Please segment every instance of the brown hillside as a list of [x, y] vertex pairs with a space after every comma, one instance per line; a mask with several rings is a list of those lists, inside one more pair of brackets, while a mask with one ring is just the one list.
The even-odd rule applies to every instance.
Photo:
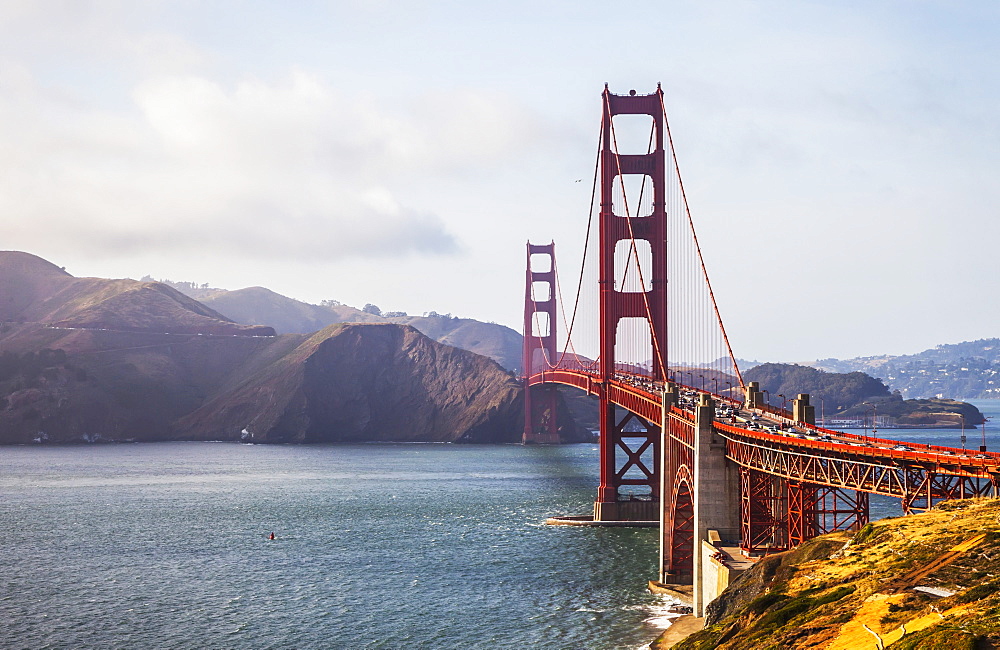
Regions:
[[0, 321], [12, 321], [21, 318], [25, 311], [34, 304], [51, 296], [74, 280], [72, 276], [50, 262], [31, 254], [17, 251], [0, 251]]
[[202, 300], [207, 305], [237, 322], [250, 325], [265, 325], [273, 327], [279, 333], [312, 333], [338, 322], [383, 322], [383, 318], [341, 305], [333, 308], [310, 304], [287, 297], [262, 287], [251, 287], [232, 291], [217, 290]]
[[[336, 324], [311, 335], [247, 336], [271, 329], [238, 325], [163, 283], [73, 277], [38, 257], [20, 253], [0, 253], [0, 284], [7, 292], [5, 318], [0, 323], [0, 444], [173, 440], [250, 440], [258, 442], [399, 441], [509, 442], [519, 440], [522, 427], [522, 387], [510, 374], [486, 357], [436, 342], [414, 328], [397, 324]], [[566, 441], [580, 439], [563, 403], [559, 417]]]
[[224, 316], [164, 284], [126, 279], [76, 278], [37, 256], [14, 251], [0, 252], [0, 321], [24, 323], [43, 323], [58, 327], [133, 331], [274, 336], [274, 329], [267, 327], [249, 327], [235, 323]]
[[412, 326], [433, 339], [445, 344], [464, 349], [492, 358], [504, 368], [519, 372], [522, 362], [522, 346], [523, 342], [521, 334], [505, 326], [493, 323], [487, 323], [473, 319], [434, 316], [424, 317], [409, 316], [389, 319], [390, 321]]
[[444, 315], [420, 316], [382, 316], [362, 311], [347, 305], [313, 305], [287, 297], [262, 287], [252, 287], [233, 291], [195, 288], [177, 282], [176, 287], [237, 322], [249, 325], [265, 325], [273, 327], [279, 333], [311, 333], [337, 323], [392, 323], [412, 326], [436, 341], [489, 357], [508, 370], [519, 371], [521, 364], [521, 334], [503, 325]]
[[[0, 444], [19, 444], [138, 440], [250, 440], [264, 442], [377, 441], [381, 440], [507, 442], [520, 439], [522, 387], [490, 359], [434, 342], [413, 329], [401, 325], [335, 325], [313, 336], [243, 337], [61, 329], [25, 325], [0, 342]], [[565, 417], [567, 435], [575, 430]]]
[[505, 371], [489, 359], [433, 341], [411, 327], [388, 324], [338, 324], [318, 332], [281, 359], [243, 381], [238, 387], [217, 397], [179, 423], [180, 429], [197, 438], [227, 439], [234, 438], [268, 442], [332, 442], [372, 440], [506, 442], [520, 437], [521, 388]]
[[28, 444], [34, 441], [55, 443], [128, 440], [147, 441], [179, 438], [173, 422], [201, 406], [235, 370], [287, 343], [277, 337], [223, 336], [48, 328], [36, 324], [19, 326], [0, 339], [0, 444]]

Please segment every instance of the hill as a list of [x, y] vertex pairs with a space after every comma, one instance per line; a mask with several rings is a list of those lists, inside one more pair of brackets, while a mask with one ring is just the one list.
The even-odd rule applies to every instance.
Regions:
[[372, 440], [418, 441], [519, 442], [523, 408], [520, 384], [490, 359], [432, 341], [412, 327], [389, 324], [337, 324], [315, 333], [260, 371], [255, 370], [228, 382], [232, 386], [178, 423], [187, 437], [276, 442], [352, 442]]
[[[518, 442], [523, 421], [522, 389], [517, 381], [490, 359], [435, 342], [409, 327], [390, 324], [339, 324], [314, 334], [267, 337], [214, 336], [57, 329], [36, 326], [0, 340], [0, 443], [184, 440], [250, 440], [257, 442], [414, 441]], [[568, 417], [564, 433], [573, 440], [576, 429]]]
[[827, 372], [807, 366], [767, 363], [752, 368], [744, 373], [745, 382], [758, 381], [762, 389], [767, 390], [772, 405], [781, 406], [783, 401], [792, 399], [799, 393], [808, 393], [817, 410], [818, 420], [839, 416], [858, 418], [869, 416], [876, 412], [881, 417], [894, 418], [899, 426], [919, 427], [923, 426], [960, 427], [964, 416], [966, 425], [976, 426], [984, 421], [984, 415], [974, 406], [964, 402], [941, 398], [904, 400], [899, 392], [893, 392], [880, 380], [860, 371], [841, 373]]
[[899, 390], [902, 396], [907, 398], [952, 397], [970, 399], [1000, 398], [1000, 339], [991, 338], [973, 341], [942, 345], [912, 355], [860, 357], [846, 360], [824, 359], [811, 362], [807, 365], [833, 372], [862, 371], [881, 378], [892, 390]]
[[[216, 289], [197, 299], [212, 308], [240, 323], [251, 325], [268, 325], [274, 327], [277, 333], [312, 333], [338, 322], [387, 322], [380, 317], [344, 306], [338, 308], [310, 304], [287, 297], [262, 287], [251, 287], [232, 291]], [[182, 284], [180, 290], [185, 291]]]
[[814, 368], [792, 364], [765, 363], [751, 368], [744, 373], [744, 380], [748, 382], [755, 381], [759, 382], [762, 389], [769, 391], [770, 399], [772, 404], [780, 405], [781, 394], [790, 399], [799, 393], [807, 393], [814, 398], [813, 403], [817, 405], [817, 411], [822, 398], [828, 416], [833, 415], [873, 397], [887, 397], [891, 395], [890, 391], [881, 381], [862, 372], [839, 373], [827, 372]]
[[53, 327], [99, 329], [122, 331], [190, 333], [248, 336], [273, 336], [273, 328], [238, 324], [165, 284], [154, 282], [142, 282], [128, 279], [76, 278], [43, 259], [27, 253], [12, 251], [0, 251], [0, 322], [15, 324], [43, 323]]
[[[521, 385], [492, 359], [431, 340], [412, 327], [395, 323], [335, 324], [314, 333], [275, 335], [270, 327], [238, 324], [170, 287], [158, 282], [73, 277], [43, 259], [23, 253], [0, 252], [0, 276], [4, 320], [0, 325], [0, 444], [173, 440], [251, 440], [256, 442], [413, 441], [513, 442], [521, 439], [523, 397]], [[567, 440], [581, 439], [563, 404], [560, 420]]]
[[927, 513], [877, 521], [854, 534], [842, 532], [818, 537], [792, 550], [761, 559], [707, 607], [706, 627], [671, 647], [680, 650], [771, 648], [824, 648], [828, 650], [851, 650], [869, 648], [927, 649], [994, 648], [1000, 641], [1000, 501], [993, 499], [943, 502]]
[[412, 326], [434, 340], [492, 358], [509, 371], [520, 372], [522, 339], [521, 334], [503, 325], [430, 312], [423, 316], [413, 316], [400, 312], [383, 312], [373, 304], [359, 309], [328, 300], [321, 305], [314, 305], [287, 297], [262, 287], [253, 287], [236, 290], [214, 289], [188, 282], [173, 282], [165, 279], [163, 282], [190, 296], [239, 323], [273, 327], [277, 333], [312, 333], [333, 324], [347, 322], [374, 323], [380, 322]]

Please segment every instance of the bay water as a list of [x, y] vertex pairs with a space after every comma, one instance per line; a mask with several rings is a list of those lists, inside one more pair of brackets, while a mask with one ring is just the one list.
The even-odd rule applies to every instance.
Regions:
[[[560, 648], [603, 649], [643, 647], [669, 623], [668, 600], [647, 593], [645, 583], [656, 575], [656, 531], [652, 529], [574, 528], [543, 525], [546, 516], [589, 513], [597, 484], [597, 446], [588, 444], [547, 447], [400, 444], [273, 446], [214, 443], [165, 443], [48, 447], [0, 447], [0, 648]], [[886, 429], [880, 437], [960, 447], [958, 430]], [[990, 451], [1000, 444], [1000, 401], [974, 402], [992, 419], [985, 428]], [[900, 514], [898, 500], [872, 498], [872, 518]], [[978, 448], [982, 430], [969, 428], [967, 445]]]
[[645, 592], [646, 580], [657, 577], [655, 529], [595, 529], [543, 525], [549, 515], [587, 513], [592, 507], [597, 475], [597, 446], [523, 447], [518, 445], [384, 444], [321, 446], [273, 446], [214, 443], [165, 443], [50, 447], [0, 447], [0, 648], [634, 648], [643, 646], [663, 628], [666, 602]]

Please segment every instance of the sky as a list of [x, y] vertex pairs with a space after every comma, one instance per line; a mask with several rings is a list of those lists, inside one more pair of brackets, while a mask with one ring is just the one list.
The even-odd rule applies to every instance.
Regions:
[[521, 328], [526, 240], [556, 243], [561, 269], [577, 266], [586, 226], [603, 91], [650, 93], [660, 82], [689, 202], [720, 308], [736, 356], [767, 362], [915, 353], [939, 344], [1000, 336], [998, 264], [1000, 177], [1000, 5], [992, 1], [694, 1], [566, 2], [304, 1], [299, 2], [4, 0], [0, 13], [0, 249], [34, 252], [78, 276], [164, 278], [232, 289], [259, 285], [310, 303], [328, 299], [418, 314], [433, 310]]

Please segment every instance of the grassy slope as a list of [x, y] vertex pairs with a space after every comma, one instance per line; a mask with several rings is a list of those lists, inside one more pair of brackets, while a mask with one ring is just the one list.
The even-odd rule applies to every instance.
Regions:
[[[822, 536], [792, 551], [763, 560], [722, 594], [723, 603], [708, 627], [672, 647], [681, 649], [794, 648], [814, 647], [841, 650], [877, 647], [876, 634], [886, 648], [961, 648], [994, 647], [1000, 643], [1000, 501], [980, 499], [943, 503], [927, 514], [876, 521], [852, 536], [844, 533]], [[958, 560], [929, 574], [915, 584], [948, 588], [957, 592], [953, 597], [933, 598], [908, 589], [895, 591], [893, 582], [910, 570], [929, 564], [948, 550], [980, 533], [987, 534], [984, 543], [960, 555]]]

